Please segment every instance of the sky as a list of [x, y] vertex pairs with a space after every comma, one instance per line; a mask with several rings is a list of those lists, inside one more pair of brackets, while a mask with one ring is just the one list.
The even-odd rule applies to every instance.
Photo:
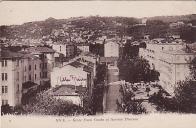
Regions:
[[160, 16], [179, 15], [192, 14], [196, 14], [196, 1], [139, 1], [28, 1], [4, 1], [0, 3], [0, 25], [8, 25], [21, 24], [27, 22], [44, 20], [51, 17], [58, 19], [63, 19], [71, 17], [86, 16], [94, 15], [107, 16], [118, 16], [135, 17], [140, 18], [145, 17]]

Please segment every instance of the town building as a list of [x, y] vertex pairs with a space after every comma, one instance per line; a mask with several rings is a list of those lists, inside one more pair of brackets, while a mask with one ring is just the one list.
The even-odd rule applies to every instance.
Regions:
[[175, 42], [177, 41], [169, 42], [161, 39], [155, 40], [157, 39], [153, 40], [152, 40], [148, 43], [146, 43], [146, 48], [140, 48], [139, 51], [139, 55], [144, 58], [148, 60], [151, 67], [152, 68], [156, 70], [160, 73], [160, 77], [159, 78], [161, 86], [168, 92], [173, 95], [174, 90], [177, 85], [178, 82], [184, 80], [189, 76], [190, 72], [190, 71], [189, 67], [192, 60], [196, 57], [196, 53], [194, 52], [190, 49], [182, 42]]
[[32, 65], [32, 68], [38, 69], [42, 70], [36, 75], [38, 76], [42, 79], [41, 80], [39, 84], [42, 85], [50, 84], [50, 73], [54, 67], [55, 63], [55, 60], [54, 55], [55, 51], [53, 49], [46, 47], [31, 47], [24, 49], [25, 52], [29, 52], [27, 53], [35, 56], [39, 58], [41, 62], [40, 62], [39, 66], [38, 64], [34, 65]]
[[[52, 70], [53, 66], [53, 52], [55, 52], [48, 48], [43, 47], [38, 49], [34, 48], [28, 48], [22, 51], [17, 52], [13, 52], [6, 49], [2, 49], [0, 58], [1, 62], [0, 71], [1, 78], [0, 83], [1, 81], [1, 89], [2, 105], [8, 104], [12, 106], [20, 105], [23, 93], [24, 92], [28, 92], [28, 88], [35, 88], [33, 86], [41, 85], [42, 86], [43, 85], [50, 84], [50, 70]], [[30, 82], [32, 86], [30, 87], [29, 84], [25, 84]]]
[[[51, 75], [51, 85], [52, 87], [56, 87], [60, 85], [73, 85], [78, 86], [87, 87], [87, 81], [88, 75], [87, 77], [88, 73], [84, 71], [83, 72], [82, 66], [81, 68], [79, 64], [77, 65], [73, 65], [75, 66], [70, 65], [66, 65], [62, 67], [55, 67], [52, 72]], [[77, 66], [79, 67], [74, 67]]]
[[62, 85], [60, 86], [59, 86], [50, 90], [49, 95], [53, 96], [54, 98], [59, 99], [66, 101], [72, 102], [74, 104], [79, 106], [83, 106], [83, 100], [86, 90], [86, 88], [85, 87], [77, 86], [76, 87], [73, 85]]
[[6, 50], [3, 50], [1, 56], [2, 63], [1, 66], [1, 79], [2, 87], [1, 85], [2, 91], [2, 105], [7, 104], [8, 104], [11, 106], [13, 106], [21, 104], [22, 92], [24, 88], [23, 88], [25, 83], [30, 82], [34, 83], [35, 84], [40, 85], [40, 84], [42, 80], [39, 75], [41, 71], [41, 69], [39, 69], [39, 66], [41, 62], [41, 60], [37, 57], [30, 54], [22, 53], [21, 52], [17, 53]]
[[77, 52], [89, 52], [89, 44], [83, 43], [79, 43], [81, 44], [77, 44]]
[[178, 28], [179, 28], [185, 25], [186, 24], [182, 21], [180, 21], [176, 22], [170, 23], [169, 27], [173, 29]]
[[85, 87], [89, 95], [90, 96], [91, 96], [93, 92], [94, 80], [96, 77], [96, 68], [97, 60], [96, 56], [93, 55], [89, 53], [82, 53], [82, 54], [70, 60], [68, 61], [70, 62], [66, 62], [59, 66], [54, 68], [51, 74], [51, 86], [55, 88], [62, 85], [69, 85]]
[[73, 44], [69, 43], [56, 43], [52, 45], [52, 47], [57, 53], [61, 53], [65, 56], [63, 57], [73, 57], [75, 54], [75, 46]]
[[22, 87], [22, 83], [23, 83], [22, 79], [23, 65], [23, 54], [11, 52], [6, 50], [7, 51], [3, 50], [1, 52], [1, 57], [0, 73], [1, 77], [0, 81], [1, 85], [1, 105], [9, 104], [11, 106], [19, 105], [21, 102], [22, 92], [21, 94]]
[[107, 39], [106, 41], [105, 39], [104, 46], [104, 57], [119, 57], [119, 52], [120, 46], [118, 42], [116, 42], [116, 40], [111, 39]]

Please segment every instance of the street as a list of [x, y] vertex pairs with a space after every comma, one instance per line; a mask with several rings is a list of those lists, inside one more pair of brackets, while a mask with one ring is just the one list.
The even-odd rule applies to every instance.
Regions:
[[109, 66], [108, 69], [107, 73], [108, 77], [107, 76], [108, 81], [107, 84], [107, 88], [105, 92], [105, 99], [106, 97], [105, 102], [106, 102], [105, 105], [105, 112], [116, 112], [117, 110], [117, 100], [120, 100], [121, 96], [121, 93], [119, 92], [120, 88], [120, 86], [119, 82], [116, 81], [119, 81], [119, 75], [118, 68], [114, 66]]

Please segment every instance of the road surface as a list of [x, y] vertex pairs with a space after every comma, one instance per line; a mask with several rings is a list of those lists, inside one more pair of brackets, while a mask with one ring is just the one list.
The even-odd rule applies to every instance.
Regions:
[[118, 91], [120, 90], [120, 86], [119, 82], [116, 81], [119, 81], [119, 76], [118, 69], [114, 68], [109, 68], [107, 72], [107, 87], [105, 91], [104, 98], [105, 96], [105, 107], [104, 105], [105, 110], [103, 110], [107, 113], [110, 113], [117, 112], [117, 100], [120, 100], [121, 98], [121, 93]]

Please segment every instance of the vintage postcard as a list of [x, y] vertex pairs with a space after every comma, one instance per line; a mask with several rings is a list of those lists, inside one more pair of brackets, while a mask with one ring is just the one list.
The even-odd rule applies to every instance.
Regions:
[[0, 1], [0, 62], [1, 128], [32, 128], [36, 127], [47, 128], [126, 128], [130, 127], [139, 128], [163, 128], [167, 127], [180, 128], [196, 128], [196, 112], [196, 1]]

